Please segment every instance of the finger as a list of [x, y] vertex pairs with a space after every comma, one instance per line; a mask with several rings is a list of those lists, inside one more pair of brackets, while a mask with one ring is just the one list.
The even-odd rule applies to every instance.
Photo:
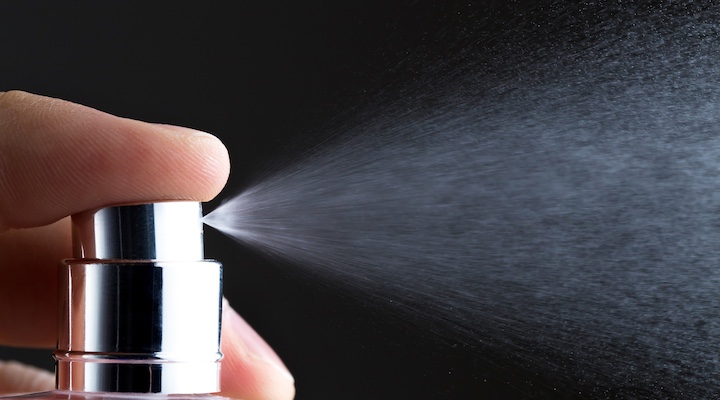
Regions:
[[50, 372], [34, 367], [29, 366], [13, 361], [0, 361], [0, 395], [16, 394], [23, 393], [47, 391], [54, 389], [55, 382], [54, 377]]
[[275, 352], [268, 345], [225, 301], [223, 308], [222, 351], [224, 355], [221, 368], [221, 394], [233, 398], [240, 398], [248, 400], [284, 400], [294, 398], [295, 392], [294, 379]]
[[220, 141], [211, 135], [189, 129], [151, 124], [117, 117], [83, 106], [60, 100], [19, 92], [0, 93], [0, 231], [13, 228], [45, 225], [68, 215], [107, 205], [165, 200], [189, 200], [206, 201], [217, 195], [227, 180], [229, 167], [227, 151]]

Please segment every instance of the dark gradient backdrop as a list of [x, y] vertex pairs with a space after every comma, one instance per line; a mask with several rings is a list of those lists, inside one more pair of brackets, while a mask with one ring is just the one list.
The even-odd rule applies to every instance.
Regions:
[[[469, 52], [479, 75], [496, 76], [501, 68], [520, 73], [539, 48], [572, 49], [573, 41], [588, 42], [587, 30], [594, 32], [615, 15], [605, 13], [602, 2], [509, 1], [419, 2], [311, 1], [252, 2], [34, 1], [0, 1], [0, 90], [18, 89], [66, 99], [126, 117], [189, 126], [216, 134], [229, 146], [232, 164], [231, 178], [221, 199], [242, 190], [266, 166], [321, 141], [336, 123], [383, 98], [403, 97], [405, 88], [421, 86], [426, 76], [462, 68]], [[486, 354], [469, 348], [449, 346], [421, 329], [410, 329], [383, 312], [380, 305], [369, 306], [342, 295], [285, 264], [259, 256], [211, 230], [206, 235], [207, 254], [226, 265], [225, 293], [233, 305], [277, 350], [297, 379], [298, 399], [561, 398], [578, 396], [583, 382], [560, 382], [565, 378], [541, 371], [506, 374], [513, 367], [512, 354]], [[0, 348], [0, 358], [16, 357], [51, 368], [50, 352], [22, 351]], [[608, 2], [616, 10], [645, 7], [635, 3]], [[499, 363], [510, 365], [499, 374], [492, 366]], [[568, 389], [565, 394], [551, 391], [554, 386]], [[544, 385], [534, 386], [532, 381], [545, 380]]]

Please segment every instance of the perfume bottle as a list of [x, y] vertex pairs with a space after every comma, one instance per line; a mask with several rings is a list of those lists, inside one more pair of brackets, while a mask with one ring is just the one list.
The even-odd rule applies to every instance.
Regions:
[[54, 357], [56, 361], [56, 391], [14, 397], [25, 399], [156, 399], [161, 398], [184, 399], [219, 399], [224, 397], [211, 394], [219, 391], [220, 332], [222, 309], [222, 267], [220, 263], [203, 259], [202, 212], [198, 202], [169, 202], [111, 207], [73, 215], [73, 258], [64, 261], [59, 270], [59, 298], [58, 341]]

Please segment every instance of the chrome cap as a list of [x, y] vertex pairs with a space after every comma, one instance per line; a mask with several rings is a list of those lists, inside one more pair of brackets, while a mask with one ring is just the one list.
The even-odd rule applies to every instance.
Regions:
[[166, 202], [159, 203], [110, 207], [78, 214], [73, 217], [73, 254], [74, 258], [114, 260], [170, 260], [197, 261], [203, 259], [203, 241], [202, 210], [199, 202]]
[[59, 285], [59, 320], [58, 343], [55, 353], [57, 389], [90, 392], [122, 392], [179, 394], [219, 392], [220, 333], [222, 290], [222, 267], [218, 262], [202, 260], [202, 229], [199, 203], [184, 202], [112, 207], [74, 217], [74, 247], [77, 254], [85, 257], [67, 260], [60, 270]]

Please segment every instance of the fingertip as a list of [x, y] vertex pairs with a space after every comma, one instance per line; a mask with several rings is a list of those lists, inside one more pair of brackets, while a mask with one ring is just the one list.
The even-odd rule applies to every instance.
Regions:
[[175, 125], [153, 123], [151, 124], [154, 128], [163, 130], [172, 134], [177, 135], [178, 139], [184, 141], [188, 147], [191, 147], [200, 155], [195, 166], [195, 171], [200, 187], [196, 186], [197, 193], [196, 200], [203, 201], [210, 201], [218, 195], [226, 184], [229, 177], [230, 169], [230, 161], [228, 149], [218, 137], [210, 133], [203, 131]]
[[219, 138], [206, 132], [196, 131], [189, 138], [203, 156], [200, 159], [198, 167], [198, 175], [200, 180], [204, 183], [205, 189], [204, 193], [199, 194], [199, 201], [209, 201], [216, 197], [222, 190], [225, 186], [229, 177], [230, 167], [230, 160], [227, 148]]
[[225, 302], [223, 316], [222, 343], [222, 351], [224, 355], [221, 368], [221, 393], [230, 397], [251, 400], [286, 400], [293, 399], [295, 395], [295, 380], [277, 355], [247, 323]]

